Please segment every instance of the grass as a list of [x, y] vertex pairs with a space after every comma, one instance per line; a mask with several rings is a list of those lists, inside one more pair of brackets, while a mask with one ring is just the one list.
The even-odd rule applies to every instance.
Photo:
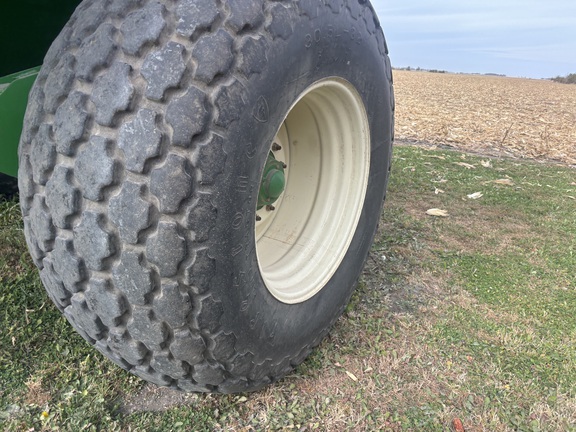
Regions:
[[[0, 202], [0, 430], [117, 430], [122, 431], [179, 430], [410, 430], [447, 431], [455, 418], [461, 419], [467, 431], [543, 431], [576, 430], [576, 246], [576, 186], [573, 168], [502, 159], [488, 159], [455, 152], [398, 145], [386, 207], [375, 243], [352, 303], [321, 346], [290, 376], [258, 393], [239, 395], [186, 395], [146, 385], [110, 363], [75, 334], [44, 293], [34, 267], [27, 255], [17, 203]], [[431, 207], [448, 211], [449, 217], [436, 217], [425, 214]], [[467, 198], [475, 192], [484, 194], [479, 199]]]

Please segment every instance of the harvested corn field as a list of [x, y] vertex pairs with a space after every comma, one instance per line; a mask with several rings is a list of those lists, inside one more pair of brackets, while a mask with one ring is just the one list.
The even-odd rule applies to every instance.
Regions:
[[397, 105], [396, 124], [396, 140], [419, 141], [435, 144], [446, 144], [465, 150], [483, 151], [490, 154], [553, 160], [576, 165], [576, 85], [559, 84], [551, 81], [491, 76], [451, 74], [395, 70], [394, 74]]

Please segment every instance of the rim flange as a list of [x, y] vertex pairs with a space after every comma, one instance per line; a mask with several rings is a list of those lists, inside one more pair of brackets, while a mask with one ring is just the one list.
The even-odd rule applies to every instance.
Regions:
[[[279, 301], [289, 304], [300, 303], [309, 299], [323, 289], [336, 272], [349, 248], [358, 225], [367, 189], [370, 160], [370, 140], [368, 120], [361, 97], [353, 86], [343, 79], [331, 77], [312, 84], [298, 97], [286, 116], [273, 141], [282, 143], [283, 152], [277, 159], [286, 158], [286, 189], [277, 202], [276, 209], [256, 224], [255, 234], [258, 263], [263, 280], [269, 292]], [[301, 174], [309, 172], [302, 167], [309, 155], [302, 156], [302, 147], [315, 154], [311, 159], [318, 163], [319, 171], [312, 181], [317, 195], [309, 191], [304, 195], [295, 193], [302, 185]], [[300, 222], [287, 223], [287, 215], [300, 217]], [[302, 132], [300, 125], [305, 118], [304, 123], [313, 124], [311, 128]], [[307, 203], [294, 206], [294, 199]], [[277, 253], [276, 247], [287, 250]], [[315, 135], [319, 145], [313, 144]], [[294, 236], [287, 235], [287, 231], [293, 232]], [[328, 182], [321, 176], [329, 176]], [[321, 234], [315, 233], [321, 227]]]

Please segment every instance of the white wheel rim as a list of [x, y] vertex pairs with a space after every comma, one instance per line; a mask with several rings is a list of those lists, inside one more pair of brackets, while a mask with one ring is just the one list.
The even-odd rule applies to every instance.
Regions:
[[366, 194], [370, 162], [370, 140], [368, 120], [362, 100], [353, 86], [345, 80], [329, 78], [320, 81], [307, 88], [292, 106], [274, 139], [283, 148], [274, 152], [276, 159], [284, 162], [287, 166], [285, 170], [286, 185], [283, 193], [274, 204], [275, 210], [270, 211], [265, 208], [258, 210], [255, 232], [257, 257], [261, 274], [268, 290], [279, 301], [290, 304], [303, 302], [318, 293], [332, 277], [340, 265], [349, 247], [357, 227]]

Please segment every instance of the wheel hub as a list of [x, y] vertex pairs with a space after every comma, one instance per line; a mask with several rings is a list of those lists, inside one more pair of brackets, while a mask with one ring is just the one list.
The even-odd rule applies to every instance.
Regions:
[[269, 152], [263, 174], [259, 191], [257, 209], [259, 210], [263, 207], [272, 205], [278, 199], [285, 189], [286, 180], [284, 170], [285, 166], [283, 162], [277, 160], [272, 152]]

